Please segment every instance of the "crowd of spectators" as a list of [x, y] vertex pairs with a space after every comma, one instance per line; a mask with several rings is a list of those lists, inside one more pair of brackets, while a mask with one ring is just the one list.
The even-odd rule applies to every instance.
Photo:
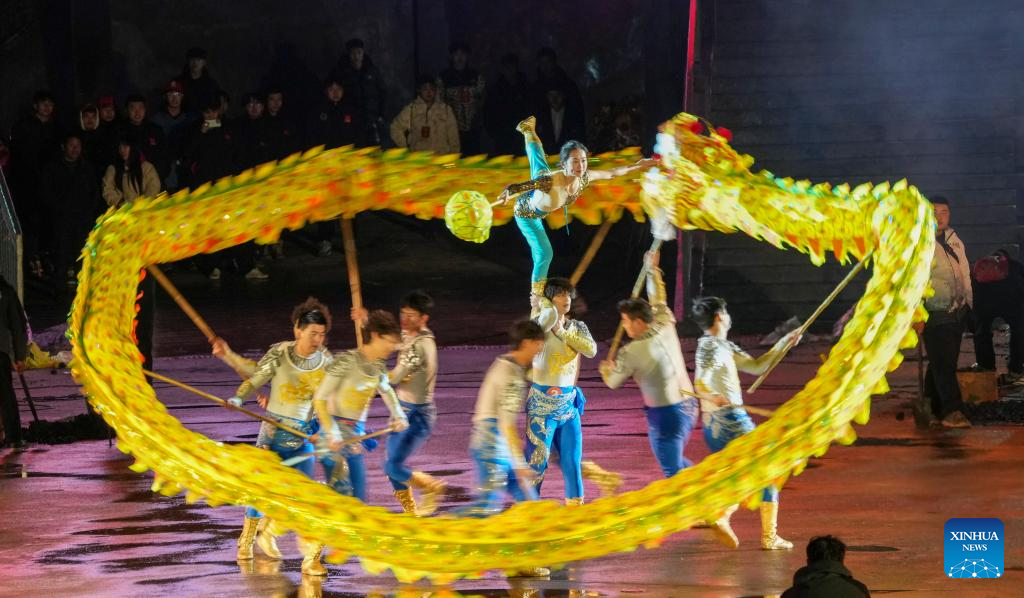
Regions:
[[[601, 107], [594, 115], [589, 139], [581, 90], [560, 65], [552, 48], [542, 48], [536, 56], [537, 72], [531, 79], [522, 71], [517, 54], [504, 54], [492, 79], [473, 66], [471, 46], [458, 41], [449, 47], [449, 66], [437, 75], [422, 75], [417, 79], [413, 99], [396, 114], [387, 114], [387, 87], [362, 39], [351, 39], [322, 82], [301, 68], [292, 45], [280, 44], [258, 89], [243, 94], [237, 109], [232, 110], [230, 94], [215, 80], [204, 48], [188, 49], [181, 71], [170, 75], [152, 98], [136, 93], [121, 97], [106, 94], [88, 99], [75, 110], [56, 105], [53, 94], [39, 90], [31, 99], [31, 109], [12, 127], [9, 138], [0, 134], [0, 164], [9, 182], [24, 235], [27, 272], [38, 279], [48, 279], [60, 295], [75, 278], [74, 265], [93, 222], [104, 211], [143, 196], [191, 188], [313, 146], [395, 146], [447, 154], [523, 154], [523, 142], [514, 125], [531, 114], [538, 116], [538, 133], [550, 154], [571, 138], [590, 143], [595, 150], [618, 149], [638, 142], [636, 101]], [[267, 278], [255, 259], [283, 256], [280, 244], [257, 257], [255, 247], [247, 244], [192, 263], [214, 280], [230, 270], [255, 280]], [[336, 227], [323, 224], [310, 230], [312, 252], [329, 256]]]

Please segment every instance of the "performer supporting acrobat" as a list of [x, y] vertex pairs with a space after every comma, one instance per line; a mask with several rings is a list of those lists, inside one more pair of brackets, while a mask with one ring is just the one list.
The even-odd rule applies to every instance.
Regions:
[[553, 444], [557, 446], [565, 488], [565, 503], [577, 505], [584, 503], [583, 477], [587, 477], [598, 483], [604, 493], [614, 493], [621, 484], [621, 475], [604, 470], [592, 462], [582, 463], [582, 436], [581, 419], [585, 402], [583, 391], [577, 384], [581, 355], [591, 358], [597, 354], [597, 345], [585, 323], [568, 317], [577, 290], [568, 279], [555, 277], [547, 280], [541, 296], [531, 292], [531, 317], [545, 332], [544, 348], [533, 360], [531, 383], [527, 398], [527, 436], [526, 459], [534, 472], [538, 492], [543, 481]]

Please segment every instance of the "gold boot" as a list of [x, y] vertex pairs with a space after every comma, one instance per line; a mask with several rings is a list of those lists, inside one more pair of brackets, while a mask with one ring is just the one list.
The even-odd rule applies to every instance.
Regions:
[[402, 507], [404, 513], [415, 515], [417, 514], [417, 507], [411, 489], [407, 488], [403, 490], [395, 490], [394, 495]]
[[421, 503], [417, 509], [416, 514], [419, 516], [428, 516], [434, 513], [437, 509], [439, 499], [444, 495], [447, 485], [446, 483], [439, 479], [422, 472], [413, 472], [407, 484], [420, 490], [420, 495]]
[[623, 478], [621, 474], [609, 471], [604, 469], [593, 461], [581, 461], [581, 468], [582, 477], [593, 482], [598, 485], [602, 496], [608, 496], [615, 495], [619, 490], [623, 483]]
[[261, 518], [249, 517], [245, 517], [242, 531], [237, 541], [237, 547], [236, 560], [248, 560], [253, 559], [253, 545], [257, 532], [259, 526], [261, 522]]
[[523, 135], [526, 143], [536, 142], [540, 144], [540, 140], [536, 132], [536, 119], [533, 115], [519, 122], [516, 126], [516, 130]]
[[762, 502], [760, 506], [760, 512], [762, 525], [761, 546], [762, 550], [785, 550], [793, 548], [793, 544], [781, 538], [777, 534], [777, 526], [778, 502]]
[[329, 573], [321, 561], [321, 555], [325, 545], [315, 542], [307, 541], [301, 538], [297, 538], [297, 543], [303, 558], [301, 565], [301, 571], [303, 575], [320, 576], [325, 576]]
[[280, 560], [282, 555], [276, 543], [277, 533], [274, 529], [273, 521], [267, 517], [263, 517], [260, 522], [255, 542], [262, 552], [271, 559]]
[[738, 548], [739, 543], [738, 538], [731, 527], [730, 520], [731, 516], [737, 509], [739, 505], [732, 505], [717, 521], [708, 521], [708, 526], [718, 541], [723, 545], [729, 548], [734, 549]]
[[526, 569], [520, 570], [508, 573], [508, 577], [550, 577], [550, 569], [543, 567], [533, 567]]
[[575, 497], [573, 498], [565, 498], [565, 502], [566, 506], [578, 506], [584, 504], [584, 497]]
[[544, 298], [544, 292], [546, 285], [547, 279], [541, 279], [536, 281], [531, 282], [531, 300], [533, 296], [540, 298]]

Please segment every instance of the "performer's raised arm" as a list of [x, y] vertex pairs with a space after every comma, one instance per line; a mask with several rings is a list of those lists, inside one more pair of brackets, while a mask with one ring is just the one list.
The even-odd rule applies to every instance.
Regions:
[[220, 359], [243, 378], [247, 379], [255, 374], [257, 367], [257, 362], [253, 360], [246, 358], [232, 351], [226, 340], [216, 336], [211, 342], [212, 348], [212, 354]]

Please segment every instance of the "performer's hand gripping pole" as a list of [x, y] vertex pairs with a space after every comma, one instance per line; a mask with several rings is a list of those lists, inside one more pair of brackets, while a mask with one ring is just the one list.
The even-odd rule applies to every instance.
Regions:
[[[150, 377], [183, 389], [213, 401], [227, 408], [244, 414], [255, 419], [268, 423], [306, 440], [315, 440], [312, 436], [292, 427], [244, 408], [236, 406], [225, 400], [187, 384], [160, 374], [144, 369], [143, 372]], [[392, 427], [387, 427], [380, 430], [360, 436], [346, 439], [341, 443], [344, 445], [353, 444], [392, 432]]]
[[[639, 275], [634, 285], [630, 298], [637, 298], [640, 294], [651, 266], [649, 258], [646, 255]], [[614, 361], [618, 348], [621, 343], [624, 332], [624, 328], [620, 321], [608, 353], [607, 360]], [[655, 237], [649, 250], [648, 254], [652, 254], [660, 249], [663, 240]]]
[[[811, 315], [804, 324], [795, 331], [794, 338], [799, 338], [808, 330], [810, 326], [839, 295], [852, 280], [862, 271], [873, 254], [873, 249], [851, 270], [822, 303]], [[767, 377], [783, 359], [794, 344], [790, 344], [782, 350], [766, 369], [746, 391], [752, 393], [757, 390]]]

